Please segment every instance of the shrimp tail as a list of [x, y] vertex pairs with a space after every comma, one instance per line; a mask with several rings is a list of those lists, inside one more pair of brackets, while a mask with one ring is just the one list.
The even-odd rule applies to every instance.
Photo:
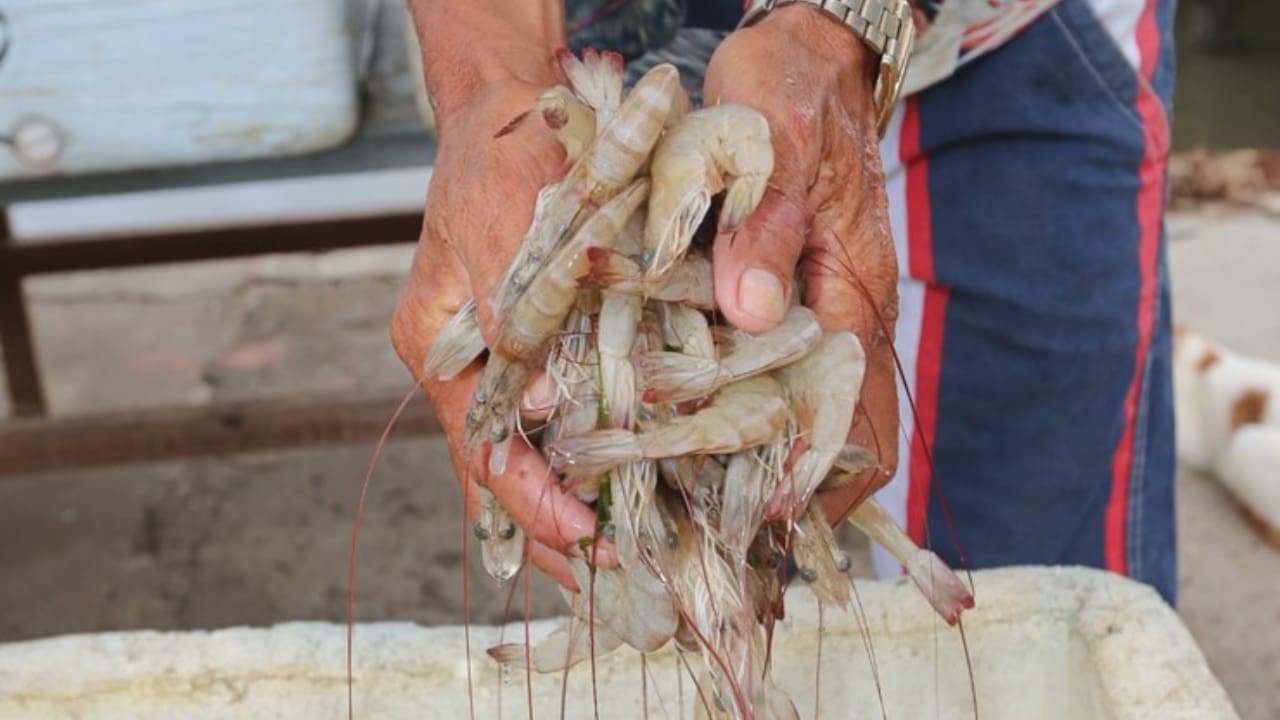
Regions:
[[849, 444], [845, 446], [837, 455], [833, 464], [834, 467], [846, 473], [860, 473], [877, 466], [879, 463], [876, 457], [867, 449], [861, 446]]
[[633, 428], [637, 406], [635, 392], [634, 366], [628, 359], [615, 357], [610, 355], [600, 355], [599, 359], [601, 376], [605, 378], [606, 396], [610, 423], [613, 427], [624, 428]]
[[[581, 621], [570, 619], [565, 626], [555, 629], [541, 641], [527, 650], [527, 657], [535, 671], [541, 673], [559, 672], [591, 658], [610, 651], [621, 645], [621, 641], [605, 628], [597, 624], [593, 632]], [[518, 643], [499, 645], [488, 649], [487, 654], [500, 664], [521, 668], [526, 666], [526, 646]]]
[[652, 352], [645, 354], [638, 354], [633, 360], [640, 375], [640, 385], [644, 388], [643, 396], [644, 402], [655, 403], [678, 398], [683, 400], [706, 394], [714, 390], [721, 373], [721, 365], [716, 359], [699, 357], [672, 352]]
[[972, 609], [975, 605], [975, 599], [967, 586], [945, 562], [933, 552], [920, 548], [905, 564], [911, 579], [937, 613], [949, 625], [955, 626], [963, 610]]
[[563, 438], [552, 443], [548, 446], [551, 456], [551, 468], [558, 471], [568, 467], [590, 467], [600, 472], [623, 463], [643, 459], [644, 454], [636, 434], [630, 431], [619, 429], [605, 429], [593, 431], [576, 437]]
[[583, 49], [581, 60], [566, 48], [560, 48], [555, 53], [556, 58], [575, 91], [585, 102], [598, 111], [603, 110], [607, 112], [617, 108], [622, 99], [624, 65], [622, 56], [615, 52], [606, 51], [602, 53], [590, 48]]
[[593, 247], [587, 249], [587, 256], [590, 267], [587, 273], [578, 280], [579, 288], [608, 288], [622, 281], [636, 282], [640, 280], [640, 269], [638, 263], [618, 251], [599, 247]]
[[456, 313], [433, 343], [425, 357], [423, 370], [424, 376], [429, 378], [434, 376], [443, 381], [451, 380], [485, 351], [485, 343], [478, 324], [475, 301], [471, 300]]

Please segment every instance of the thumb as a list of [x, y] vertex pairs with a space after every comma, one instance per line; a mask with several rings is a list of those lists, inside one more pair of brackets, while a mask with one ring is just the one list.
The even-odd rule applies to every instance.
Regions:
[[739, 329], [754, 333], [771, 329], [781, 321], [789, 305], [797, 263], [804, 245], [810, 216], [803, 190], [777, 189], [769, 187], [757, 208], [739, 227], [721, 231], [716, 237], [713, 255], [715, 299], [726, 319]]

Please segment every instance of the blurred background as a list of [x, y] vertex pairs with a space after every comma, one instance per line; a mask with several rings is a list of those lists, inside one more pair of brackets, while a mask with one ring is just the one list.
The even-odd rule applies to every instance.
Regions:
[[[434, 152], [430, 113], [422, 100], [414, 40], [399, 0], [191, 0], [185, 3], [0, 0], [0, 444], [0, 643], [58, 634], [135, 628], [182, 629], [345, 617], [347, 551], [358, 489], [383, 424], [411, 384], [388, 342], [388, 322], [411, 256]], [[1169, 242], [1176, 319], [1240, 352], [1280, 362], [1280, 4], [1271, 0], [1184, 0], [1180, 7]], [[501, 621], [506, 597], [475, 567], [463, 568], [459, 492], [429, 409], [415, 401], [385, 448], [373, 479], [362, 531], [356, 615], [362, 619], [402, 619], [431, 624], [462, 622], [461, 573], [472, 572], [471, 619]], [[1254, 533], [1214, 478], [1184, 470], [1179, 477], [1183, 616], [1244, 718], [1280, 718], [1280, 552]], [[559, 614], [561, 599], [538, 580], [533, 614]]]

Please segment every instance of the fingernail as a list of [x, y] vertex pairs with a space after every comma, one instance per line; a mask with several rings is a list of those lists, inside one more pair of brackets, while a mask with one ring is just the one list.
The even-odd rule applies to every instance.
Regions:
[[742, 275], [739, 281], [737, 299], [742, 312], [756, 319], [771, 323], [778, 323], [783, 317], [786, 310], [784, 291], [781, 281], [771, 272], [757, 268], [749, 268]]

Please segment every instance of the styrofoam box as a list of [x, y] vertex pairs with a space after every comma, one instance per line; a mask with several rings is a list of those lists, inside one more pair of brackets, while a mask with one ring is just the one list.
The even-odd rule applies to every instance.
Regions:
[[356, 80], [344, 0], [113, 0], [0, 0], [0, 137], [0, 180], [121, 170], [296, 154], [331, 147], [345, 141], [356, 129], [358, 114]]
[[[979, 607], [964, 616], [981, 719], [1235, 719], [1237, 715], [1177, 615], [1147, 587], [1097, 570], [1016, 568], [973, 573]], [[0, 647], [0, 718], [52, 718], [346, 718], [345, 626], [320, 623], [291, 623], [268, 628], [171, 633], [135, 632], [60, 637]], [[788, 594], [788, 615], [774, 639], [774, 675], [795, 699], [803, 717], [829, 718], [973, 718], [969, 676], [958, 633], [939, 622], [911, 585], [888, 581], [857, 583], [865, 624], [841, 610], [824, 609], [821, 635], [813, 596], [799, 587]], [[471, 697], [476, 717], [528, 718], [524, 671], [499, 669], [483, 652], [491, 644], [523, 640], [524, 625], [471, 628], [472, 690], [469, 694], [463, 628], [383, 623], [355, 627], [355, 709], [357, 718], [467, 718]], [[600, 718], [629, 718], [642, 716], [642, 668], [639, 654], [622, 649], [597, 660], [595, 675]], [[647, 656], [647, 706], [650, 717], [692, 717], [693, 685], [668, 650]], [[566, 718], [594, 718], [590, 665], [575, 667], [568, 677]], [[535, 717], [560, 718], [561, 674], [535, 676], [532, 691]], [[535, 621], [528, 630], [536, 641], [554, 624]], [[875, 659], [874, 675], [865, 647], [869, 636]]]

